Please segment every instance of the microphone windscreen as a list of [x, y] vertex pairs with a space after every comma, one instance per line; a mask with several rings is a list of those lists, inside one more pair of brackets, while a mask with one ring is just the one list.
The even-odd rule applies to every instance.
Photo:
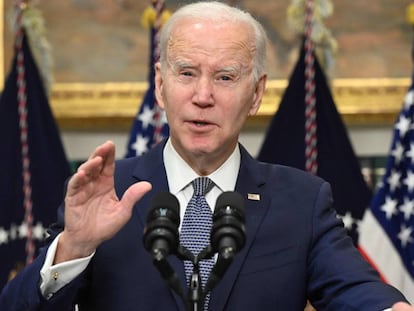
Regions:
[[152, 202], [151, 208], [148, 214], [147, 219], [148, 222], [156, 218], [161, 217], [166, 217], [178, 225], [180, 221], [179, 208], [179, 204], [178, 200], [174, 195], [169, 192], [159, 192], [153, 197]]
[[231, 209], [231, 214], [235, 216], [239, 217], [244, 220], [245, 216], [244, 209], [244, 199], [238, 192], [228, 191], [222, 193], [217, 199], [214, 213], [213, 217], [220, 217], [229, 212], [225, 210]]

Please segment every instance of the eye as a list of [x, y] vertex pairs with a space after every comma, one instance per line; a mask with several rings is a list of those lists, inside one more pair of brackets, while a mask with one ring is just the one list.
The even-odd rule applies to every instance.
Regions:
[[223, 76], [222, 77], [221, 75], [220, 80], [225, 81], [229, 81], [233, 80], [231, 76], [225, 75]]
[[181, 72], [181, 75], [191, 77], [189, 76], [193, 76], [192, 72], [188, 71], [185, 71]]
[[223, 70], [219, 72], [218, 71], [215, 77], [215, 80], [218, 82], [228, 83], [229, 82], [233, 82], [237, 80], [239, 75], [237, 71], [233, 70]]

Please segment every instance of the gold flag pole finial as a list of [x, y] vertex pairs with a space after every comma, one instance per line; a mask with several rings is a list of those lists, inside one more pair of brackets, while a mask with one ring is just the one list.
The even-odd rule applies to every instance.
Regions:
[[[141, 17], [141, 25], [145, 28], [147, 29], [155, 27], [159, 27], [163, 25], [171, 15], [171, 13], [169, 10], [165, 9], [165, 4], [163, 0], [151, 0], [151, 5], [148, 6], [144, 11]], [[161, 22], [161, 25], [157, 25], [156, 26], [158, 17], [159, 17], [159, 21]]]
[[414, 1], [413, 1], [407, 6], [406, 11], [406, 19], [409, 24], [413, 26], [414, 26]]
[[[406, 19], [407, 23], [414, 27], [414, 0], [407, 6], [406, 11]], [[413, 63], [414, 61], [414, 41], [412, 45], [411, 56]]]

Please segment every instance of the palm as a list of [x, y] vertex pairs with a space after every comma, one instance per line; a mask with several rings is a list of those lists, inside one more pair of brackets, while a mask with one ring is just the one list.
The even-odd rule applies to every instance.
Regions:
[[[64, 240], [66, 244], [66, 250], [70, 248], [79, 248], [77, 254], [87, 255], [97, 248], [100, 243], [110, 238], [120, 230], [125, 223], [129, 220], [134, 203], [142, 197], [151, 187], [149, 183], [145, 182], [141, 182], [133, 185], [126, 191], [121, 200], [117, 196], [114, 189], [114, 182], [113, 177], [114, 171], [115, 149], [113, 143], [107, 142], [96, 149], [89, 159], [83, 164], [79, 168], [76, 174], [69, 181], [67, 194], [65, 200], [65, 219]], [[77, 257], [74, 255], [68, 257]]]

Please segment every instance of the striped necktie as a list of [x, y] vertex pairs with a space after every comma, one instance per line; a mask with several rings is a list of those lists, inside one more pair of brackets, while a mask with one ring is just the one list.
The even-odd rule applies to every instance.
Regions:
[[[212, 212], [205, 198], [205, 194], [214, 186], [213, 182], [207, 177], [200, 177], [195, 179], [192, 183], [194, 190], [193, 195], [189, 202], [184, 215], [180, 237], [180, 243], [193, 253], [193, 255], [199, 254], [210, 242], [210, 236], [212, 224]], [[202, 260], [199, 265], [202, 284], [204, 288], [211, 270], [214, 265], [214, 258]], [[189, 286], [189, 281], [193, 271], [193, 265], [191, 261], [184, 261], [187, 283]], [[204, 310], [208, 310], [209, 295], [207, 295], [204, 306]]]

